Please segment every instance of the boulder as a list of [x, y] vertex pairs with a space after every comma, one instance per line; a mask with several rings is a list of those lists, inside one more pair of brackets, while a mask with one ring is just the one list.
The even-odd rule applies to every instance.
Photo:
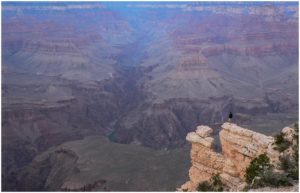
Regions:
[[201, 125], [202, 126], [198, 126], [196, 132], [199, 136], [204, 138], [210, 136], [212, 134], [213, 130], [213, 129], [207, 126]]
[[293, 129], [290, 127], [286, 127], [282, 129], [282, 134], [284, 135], [284, 139], [290, 142], [292, 142], [294, 137], [295, 132], [294, 129]]

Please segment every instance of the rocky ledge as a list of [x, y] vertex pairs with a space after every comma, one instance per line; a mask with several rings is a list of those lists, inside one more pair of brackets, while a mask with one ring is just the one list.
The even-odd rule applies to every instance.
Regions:
[[[254, 158], [261, 154], [266, 153], [272, 164], [277, 165], [279, 164], [279, 152], [273, 149], [273, 144], [275, 140], [274, 137], [264, 135], [241, 127], [233, 123], [226, 122], [222, 125], [222, 129], [219, 134], [222, 148], [222, 153], [215, 152], [213, 147], [214, 139], [210, 136], [213, 130], [213, 129], [207, 126], [198, 126], [196, 131], [188, 133], [186, 139], [188, 141], [192, 144], [191, 153], [191, 159], [192, 165], [189, 171], [189, 176], [190, 180], [181, 186], [178, 190], [181, 191], [196, 191], [199, 184], [201, 182], [209, 180], [214, 174], [219, 174], [222, 182], [228, 186], [231, 191], [242, 191], [246, 184], [244, 177], [246, 169]], [[286, 126], [282, 131], [284, 133], [294, 130]]]

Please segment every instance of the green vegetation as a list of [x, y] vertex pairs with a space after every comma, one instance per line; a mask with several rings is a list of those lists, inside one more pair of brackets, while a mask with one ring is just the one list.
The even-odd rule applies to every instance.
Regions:
[[224, 190], [224, 186], [222, 182], [221, 183], [220, 175], [218, 174], [214, 174], [209, 181], [210, 182], [206, 181], [199, 183], [197, 190], [203, 192], [222, 192]]
[[293, 146], [294, 156], [293, 154], [294, 164], [292, 167], [292, 169], [290, 173], [291, 177], [295, 180], [298, 180], [299, 178], [299, 144], [297, 141], [297, 144]]
[[281, 164], [281, 168], [285, 173], [287, 176], [288, 177], [293, 179], [294, 180], [298, 180], [298, 162], [295, 161], [294, 158], [286, 155], [287, 156], [281, 156], [280, 159]]
[[256, 188], [268, 186], [271, 187], [288, 186], [292, 185], [292, 178], [289, 177], [287, 173], [282, 173], [276, 172], [273, 170], [274, 166], [270, 164], [270, 160], [267, 156], [266, 154], [262, 154], [253, 160], [252, 160], [249, 166], [246, 170], [246, 174], [245, 175], [246, 181], [249, 186], [249, 188]]
[[288, 177], [286, 173], [283, 173], [275, 172], [272, 170], [266, 170], [262, 175], [261, 177], [256, 178], [251, 185], [252, 188], [267, 187], [265, 186], [272, 187], [289, 186], [293, 185], [292, 180], [292, 179]]
[[[295, 132], [293, 138], [293, 142], [290, 142], [285, 139], [283, 134], [281, 133], [275, 137], [275, 142], [276, 148], [274, 148], [280, 152], [283, 152], [280, 158], [280, 167], [281, 171], [275, 171], [274, 166], [270, 164], [270, 160], [266, 154], [261, 154], [256, 158], [252, 160], [250, 164], [246, 170], [245, 178], [248, 185], [245, 190], [252, 188], [256, 188], [268, 186], [268, 187], [272, 187], [289, 186], [293, 185], [293, 180], [298, 180], [299, 176], [299, 157], [298, 159], [299, 151], [298, 126], [298, 124], [293, 125]], [[286, 150], [292, 146], [293, 151], [292, 154], [284, 150]]]
[[288, 141], [284, 139], [284, 135], [285, 134], [281, 133], [275, 136], [275, 140], [274, 144], [276, 145], [274, 148], [274, 149], [280, 151], [278, 152], [283, 152], [285, 150], [289, 147], [290, 147], [291, 143]]
[[[296, 143], [295, 144], [293, 147], [294, 155], [293, 153], [294, 161], [295, 159], [296, 163], [299, 163], [299, 134], [298, 123], [295, 123], [294, 125], [294, 129], [295, 133], [293, 137]], [[298, 168], [298, 165], [297, 166]]]
[[208, 192], [212, 191], [212, 187], [208, 181], [204, 181], [204, 182], [199, 183], [197, 190], [203, 192]]
[[281, 169], [283, 169], [288, 176], [289, 177], [295, 180], [298, 180], [299, 178], [299, 140], [298, 127], [298, 123], [295, 123], [293, 127], [294, 127], [294, 129], [295, 133], [293, 137], [294, 141], [292, 149], [293, 149], [293, 154], [291, 155], [287, 155], [283, 156], [280, 158], [281, 164]]
[[218, 192], [223, 191], [224, 188], [222, 187], [224, 186], [220, 178], [220, 175], [218, 174], [214, 175], [213, 175], [211, 179], [211, 184], [213, 187], [213, 191], [214, 191]]
[[247, 183], [250, 184], [251, 184], [255, 177], [260, 176], [264, 173], [265, 170], [269, 170], [272, 166], [270, 163], [270, 161], [266, 154], [261, 154], [256, 158], [252, 160], [250, 164], [246, 170], [245, 178]]
[[295, 132], [293, 136], [293, 144], [292, 148], [293, 152], [292, 155], [288, 154], [284, 154], [281, 158], [280, 156], [281, 165], [281, 169], [286, 173], [288, 177], [292, 178], [294, 180], [298, 180], [299, 178], [299, 138], [298, 127], [298, 123], [295, 123], [293, 126]]

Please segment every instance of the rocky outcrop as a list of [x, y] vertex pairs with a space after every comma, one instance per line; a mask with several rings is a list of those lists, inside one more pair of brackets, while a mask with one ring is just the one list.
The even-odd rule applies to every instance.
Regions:
[[[196, 191], [199, 183], [210, 179], [213, 174], [220, 174], [221, 181], [232, 191], [242, 190], [245, 184], [244, 179], [245, 171], [252, 159], [265, 152], [275, 166], [278, 163], [279, 153], [273, 149], [274, 138], [240, 127], [235, 124], [226, 122], [222, 125], [222, 129], [219, 134], [223, 153], [214, 152], [213, 145], [214, 139], [210, 135], [214, 130], [206, 126], [198, 126], [196, 132], [192, 132], [188, 133], [186, 140], [192, 144], [191, 153], [191, 159], [192, 165], [189, 172], [190, 181], [186, 182], [179, 190], [186, 191]], [[290, 129], [284, 128], [285, 133], [290, 133]]]
[[282, 133], [284, 137], [284, 139], [288, 141], [289, 142], [293, 143], [294, 142], [293, 138], [294, 140], [294, 135], [296, 134], [294, 129], [293, 129], [289, 127], [285, 127], [284, 129], [283, 127]]
[[237, 170], [239, 173], [240, 178], [244, 178], [245, 171], [247, 167], [250, 163], [252, 159], [263, 153], [267, 153], [268, 157], [270, 157], [272, 163], [276, 163], [279, 155], [273, 148], [272, 145], [274, 141], [273, 137], [268, 136], [243, 128], [231, 123], [225, 123], [221, 126], [223, 128], [220, 133], [220, 137], [223, 153], [223, 155], [231, 160], [236, 166]]

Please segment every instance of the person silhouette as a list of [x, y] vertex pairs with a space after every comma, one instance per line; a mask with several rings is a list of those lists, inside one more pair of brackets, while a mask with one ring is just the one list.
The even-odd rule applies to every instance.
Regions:
[[229, 122], [231, 122], [233, 117], [233, 115], [231, 111], [229, 114]]

